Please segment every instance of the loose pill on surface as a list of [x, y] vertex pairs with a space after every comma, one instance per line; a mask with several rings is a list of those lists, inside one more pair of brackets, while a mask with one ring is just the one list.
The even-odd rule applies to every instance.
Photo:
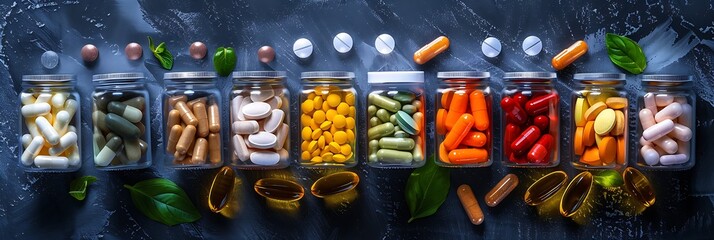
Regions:
[[378, 52], [382, 54], [388, 54], [392, 52], [395, 48], [395, 41], [391, 35], [387, 34], [380, 34], [375, 40], [375, 47]]
[[353, 40], [351, 36], [349, 34], [342, 32], [343, 33], [338, 33], [333, 39], [333, 46], [336, 51], [340, 53], [346, 53], [350, 51], [352, 49], [353, 45]]
[[143, 54], [143, 50], [141, 45], [137, 43], [133, 42], [126, 45], [125, 49], [125, 53], [128, 59], [133, 61], [141, 58]]
[[309, 40], [305, 38], [301, 38], [297, 40], [296, 40], [294, 44], [293, 45], [293, 51], [295, 55], [299, 58], [304, 59], [310, 57], [313, 51], [313, 45], [310, 40]]
[[80, 54], [81, 52], [81, 58], [82, 58], [84, 62], [89, 63], [93, 62], [97, 59], [99, 55], [99, 51], [97, 47], [91, 44], [87, 44], [82, 47]]
[[198, 60], [203, 59], [207, 54], [207, 46], [202, 42], [196, 41], [198, 42], [193, 42], [189, 47], [189, 54], [193, 59]]
[[447, 50], [449, 46], [450, 42], [448, 38], [444, 36], [440, 36], [428, 44], [424, 46], [415, 52], [413, 58], [414, 62], [421, 65], [427, 62], [432, 59], [439, 54]]
[[492, 58], [497, 56], [500, 54], [502, 46], [501, 47], [501, 42], [496, 38], [492, 37], [488, 37], [482, 42], [481, 49], [483, 54], [487, 57]]
[[43, 67], [49, 69], [53, 69], [58, 65], [59, 61], [59, 56], [56, 52], [52, 51], [45, 51], [41, 56], [40, 61]]
[[457, 196], [459, 197], [460, 201], [472, 224], [476, 225], [480, 225], [484, 220], [484, 215], [472, 190], [469, 185], [463, 184], [458, 187], [457, 192]]
[[539, 38], [535, 36], [529, 36], [523, 40], [522, 44], [522, 48], [525, 53], [530, 56], [534, 56], [539, 54], [541, 51], [543, 47], [540, 38]]
[[588, 46], [585, 41], [579, 40], [558, 54], [552, 59], [551, 63], [554, 69], [558, 70], [558, 71], [563, 69], [574, 62], [576, 60], [583, 55], [588, 51]]
[[271, 62], [274, 60], [275, 56], [275, 50], [270, 46], [263, 46], [258, 49], [257, 54], [259, 61], [266, 64]]
[[517, 176], [513, 174], [508, 174], [495, 185], [485, 196], [485, 201], [488, 206], [493, 207], [497, 206], [501, 202], [511, 193], [511, 191], [515, 189], [519, 183], [519, 180]]

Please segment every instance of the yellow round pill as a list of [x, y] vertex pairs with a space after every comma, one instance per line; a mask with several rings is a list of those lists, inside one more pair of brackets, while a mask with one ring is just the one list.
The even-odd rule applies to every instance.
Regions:
[[356, 122], [354, 118], [352, 117], [347, 117], [346, 120], [346, 126], [344, 126], [348, 129], [354, 129], [356, 124]]
[[354, 106], [350, 106], [349, 110], [349, 114], [348, 114], [349, 116], [354, 118], [356, 113], [356, 108]]
[[314, 150], [311, 154], [311, 157], [315, 157], [320, 155], [321, 151], [320, 149], [318, 149]]
[[311, 129], [315, 130], [320, 128], [320, 125], [318, 125], [313, 121], [311, 121], [309, 126], [310, 126]]
[[335, 142], [341, 145], [341, 144], [345, 144], [346, 140], [347, 142], [348, 137], [346, 133], [347, 132], [341, 131], [336, 131], [333, 137], [334, 141]]
[[305, 114], [302, 114], [301, 117], [301, 124], [304, 126], [309, 126], [312, 121], [312, 119], [309, 115]]
[[330, 121], [325, 121], [318, 127], [323, 130], [329, 130], [333, 123]]
[[343, 163], [348, 159], [342, 154], [334, 154], [333, 157], [332, 157], [335, 162], [339, 163]]
[[331, 142], [329, 145], [330, 149], [331, 152], [335, 153], [339, 153], [341, 149], [341, 148], [340, 144], [339, 144], [335, 142]]
[[347, 103], [341, 102], [337, 107], [337, 113], [343, 115], [348, 115], [349, 113], [349, 105]]
[[594, 129], [597, 135], [605, 135], [607, 134], [614, 128], [616, 120], [616, 115], [614, 110], [608, 108], [600, 112], [595, 119], [594, 125]]
[[584, 116], [585, 117], [587, 121], [593, 121], [597, 117], [599, 113], [607, 108], [607, 105], [603, 102], [596, 102], [596, 103], [592, 105], [585, 111]]
[[346, 103], [350, 106], [354, 106], [355, 100], [355, 96], [354, 94], [350, 92], [345, 95], [345, 103]]
[[319, 163], [323, 162], [323, 161], [322, 157], [318, 156], [316, 156], [312, 158], [311, 159], [310, 161], [314, 163]]
[[350, 142], [355, 140], [355, 135], [353, 131], [349, 129], [348, 129], [345, 131], [347, 135], [347, 137]]
[[326, 153], [330, 153], [332, 152], [328, 149], [330, 148], [324, 148], [323, 150], [322, 148], [320, 155], [322, 156], [326, 154]]
[[313, 101], [308, 99], [309, 100], [305, 100], [301, 105], [301, 109], [303, 112], [304, 113], [309, 113], [313, 111], [314, 109], [314, 105]]
[[320, 136], [317, 141], [318, 142], [318, 146], [320, 149], [324, 149], [325, 145], [325, 136], [323, 135], [324, 136]]
[[337, 111], [333, 109], [328, 109], [326, 112], [326, 116], [327, 120], [332, 121], [333, 121], [334, 117], [339, 114], [337, 112]]
[[308, 146], [308, 150], [306, 150], [312, 152], [316, 150], [318, 146], [316, 145], [318, 144], [317, 141], [311, 141]]
[[313, 140], [317, 140], [321, 135], [322, 137], [322, 131], [321, 129], [317, 129], [313, 131], [311, 135], [311, 139]]
[[310, 141], [303, 141], [301, 145], [301, 151], [307, 151], [309, 149], [309, 145]]
[[327, 95], [329, 92], [329, 86], [316, 86], [314, 89], [317, 95]]
[[327, 99], [326, 99], [329, 106], [334, 108], [338, 106], [340, 104], [341, 100], [340, 96], [338, 94], [334, 93], [330, 93], [327, 97]]
[[327, 162], [331, 162], [333, 157], [333, 153], [329, 152], [322, 154], [321, 156], [323, 160]]
[[311, 137], [312, 131], [310, 127], [304, 127], [301, 135], [303, 140], [307, 141], [311, 140]]
[[314, 105], [314, 109], [320, 109], [322, 106], [323, 102], [323, 98], [321, 96], [317, 96], [313, 99]]
[[323, 135], [325, 138], [325, 139], [326, 144], [330, 144], [328, 143], [333, 142], [333, 138], [332, 134], [328, 131], [325, 131], [323, 134]]
[[329, 110], [330, 110], [329, 103], [328, 105], [327, 101], [323, 101], [322, 106], [322, 110], [326, 112]]
[[314, 99], [316, 97], [316, 93], [314, 92], [312, 92], [307, 95], [307, 99]]
[[335, 115], [333, 119], [333, 126], [337, 128], [344, 128], [346, 124], [346, 120], [345, 116], [341, 115]]
[[626, 107], [628, 103], [628, 102], [627, 98], [619, 97], [610, 97], [605, 100], [608, 107], [614, 109], [622, 109]]
[[301, 154], [301, 159], [304, 160], [309, 160], [311, 157], [310, 152], [306, 151], [303, 151]]
[[314, 120], [317, 125], [318, 123], [318, 125], [325, 121], [326, 118], [325, 113], [325, 112], [321, 110], [318, 110], [314, 112], [312, 116], [312, 120]]
[[341, 153], [346, 156], [350, 154], [352, 151], [351, 146], [349, 144], [345, 144], [341, 146]]

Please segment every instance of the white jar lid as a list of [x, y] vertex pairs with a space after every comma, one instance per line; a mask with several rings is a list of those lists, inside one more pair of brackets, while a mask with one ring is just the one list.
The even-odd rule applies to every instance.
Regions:
[[391, 72], [368, 72], [368, 83], [424, 83], [424, 71], [393, 71]]

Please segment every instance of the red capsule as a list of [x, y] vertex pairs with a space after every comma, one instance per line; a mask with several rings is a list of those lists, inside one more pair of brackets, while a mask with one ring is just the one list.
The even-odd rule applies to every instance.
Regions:
[[533, 121], [533, 124], [538, 127], [541, 131], [542, 132], [547, 132], [549, 124], [549, 119], [547, 116], [543, 115], [538, 115], [540, 116], [535, 117]]
[[515, 139], [511, 144], [511, 149], [515, 152], [520, 154], [526, 151], [531, 148], [540, 137], [541, 133], [538, 127], [534, 126], [530, 126], [523, 131], [518, 138]]
[[508, 121], [516, 124], [521, 125], [527, 121], [527, 117], [526, 113], [520, 105], [513, 99], [509, 97], [504, 97], [501, 101], [501, 106], [504, 111]]
[[520, 127], [514, 124], [507, 124], [505, 128], [504, 139], [504, 151], [506, 156], [510, 155], [511, 151], [511, 143], [520, 135], [521, 131], [520, 132]]
[[519, 93], [515, 93], [512, 98], [518, 102], [521, 107], [525, 107], [525, 104], [528, 102], [529, 98], [529, 97], [522, 94], [523, 93], [517, 92]]
[[554, 93], [548, 94], [536, 97], [527, 102], [525, 106], [525, 110], [529, 115], [534, 116], [548, 113], [549, 109], [551, 103], [557, 103], [558, 99], [558, 95]]
[[520, 164], [524, 164], [529, 162], [528, 161], [525, 155], [520, 155], [513, 152], [509, 154], [509, 160], [514, 163]]
[[528, 161], [532, 163], [545, 163], [549, 162], [550, 156], [550, 152], [553, 145], [553, 137], [549, 134], [543, 134], [540, 138], [532, 147], [527, 155]]

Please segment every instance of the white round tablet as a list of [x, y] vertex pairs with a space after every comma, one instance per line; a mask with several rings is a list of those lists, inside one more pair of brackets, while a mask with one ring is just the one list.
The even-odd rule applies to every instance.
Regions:
[[294, 53], [297, 57], [302, 58], [306, 58], [310, 57], [313, 51], [313, 46], [310, 40], [309, 40], [305, 38], [300, 38], [294, 43], [293, 48]]
[[487, 57], [491, 58], [495, 57], [499, 55], [502, 47], [500, 42], [497, 38], [491, 37], [487, 37], [483, 42], [481, 48], [483, 54]]
[[350, 51], [353, 46], [353, 40], [351, 36], [349, 34], [342, 32], [343, 33], [339, 33], [334, 37], [333, 42], [333, 46], [337, 52], [344, 53], [346, 53]]
[[375, 47], [379, 53], [384, 54], [388, 54], [392, 52], [394, 50], [395, 46], [395, 41], [391, 35], [387, 34], [380, 34], [375, 40]]

